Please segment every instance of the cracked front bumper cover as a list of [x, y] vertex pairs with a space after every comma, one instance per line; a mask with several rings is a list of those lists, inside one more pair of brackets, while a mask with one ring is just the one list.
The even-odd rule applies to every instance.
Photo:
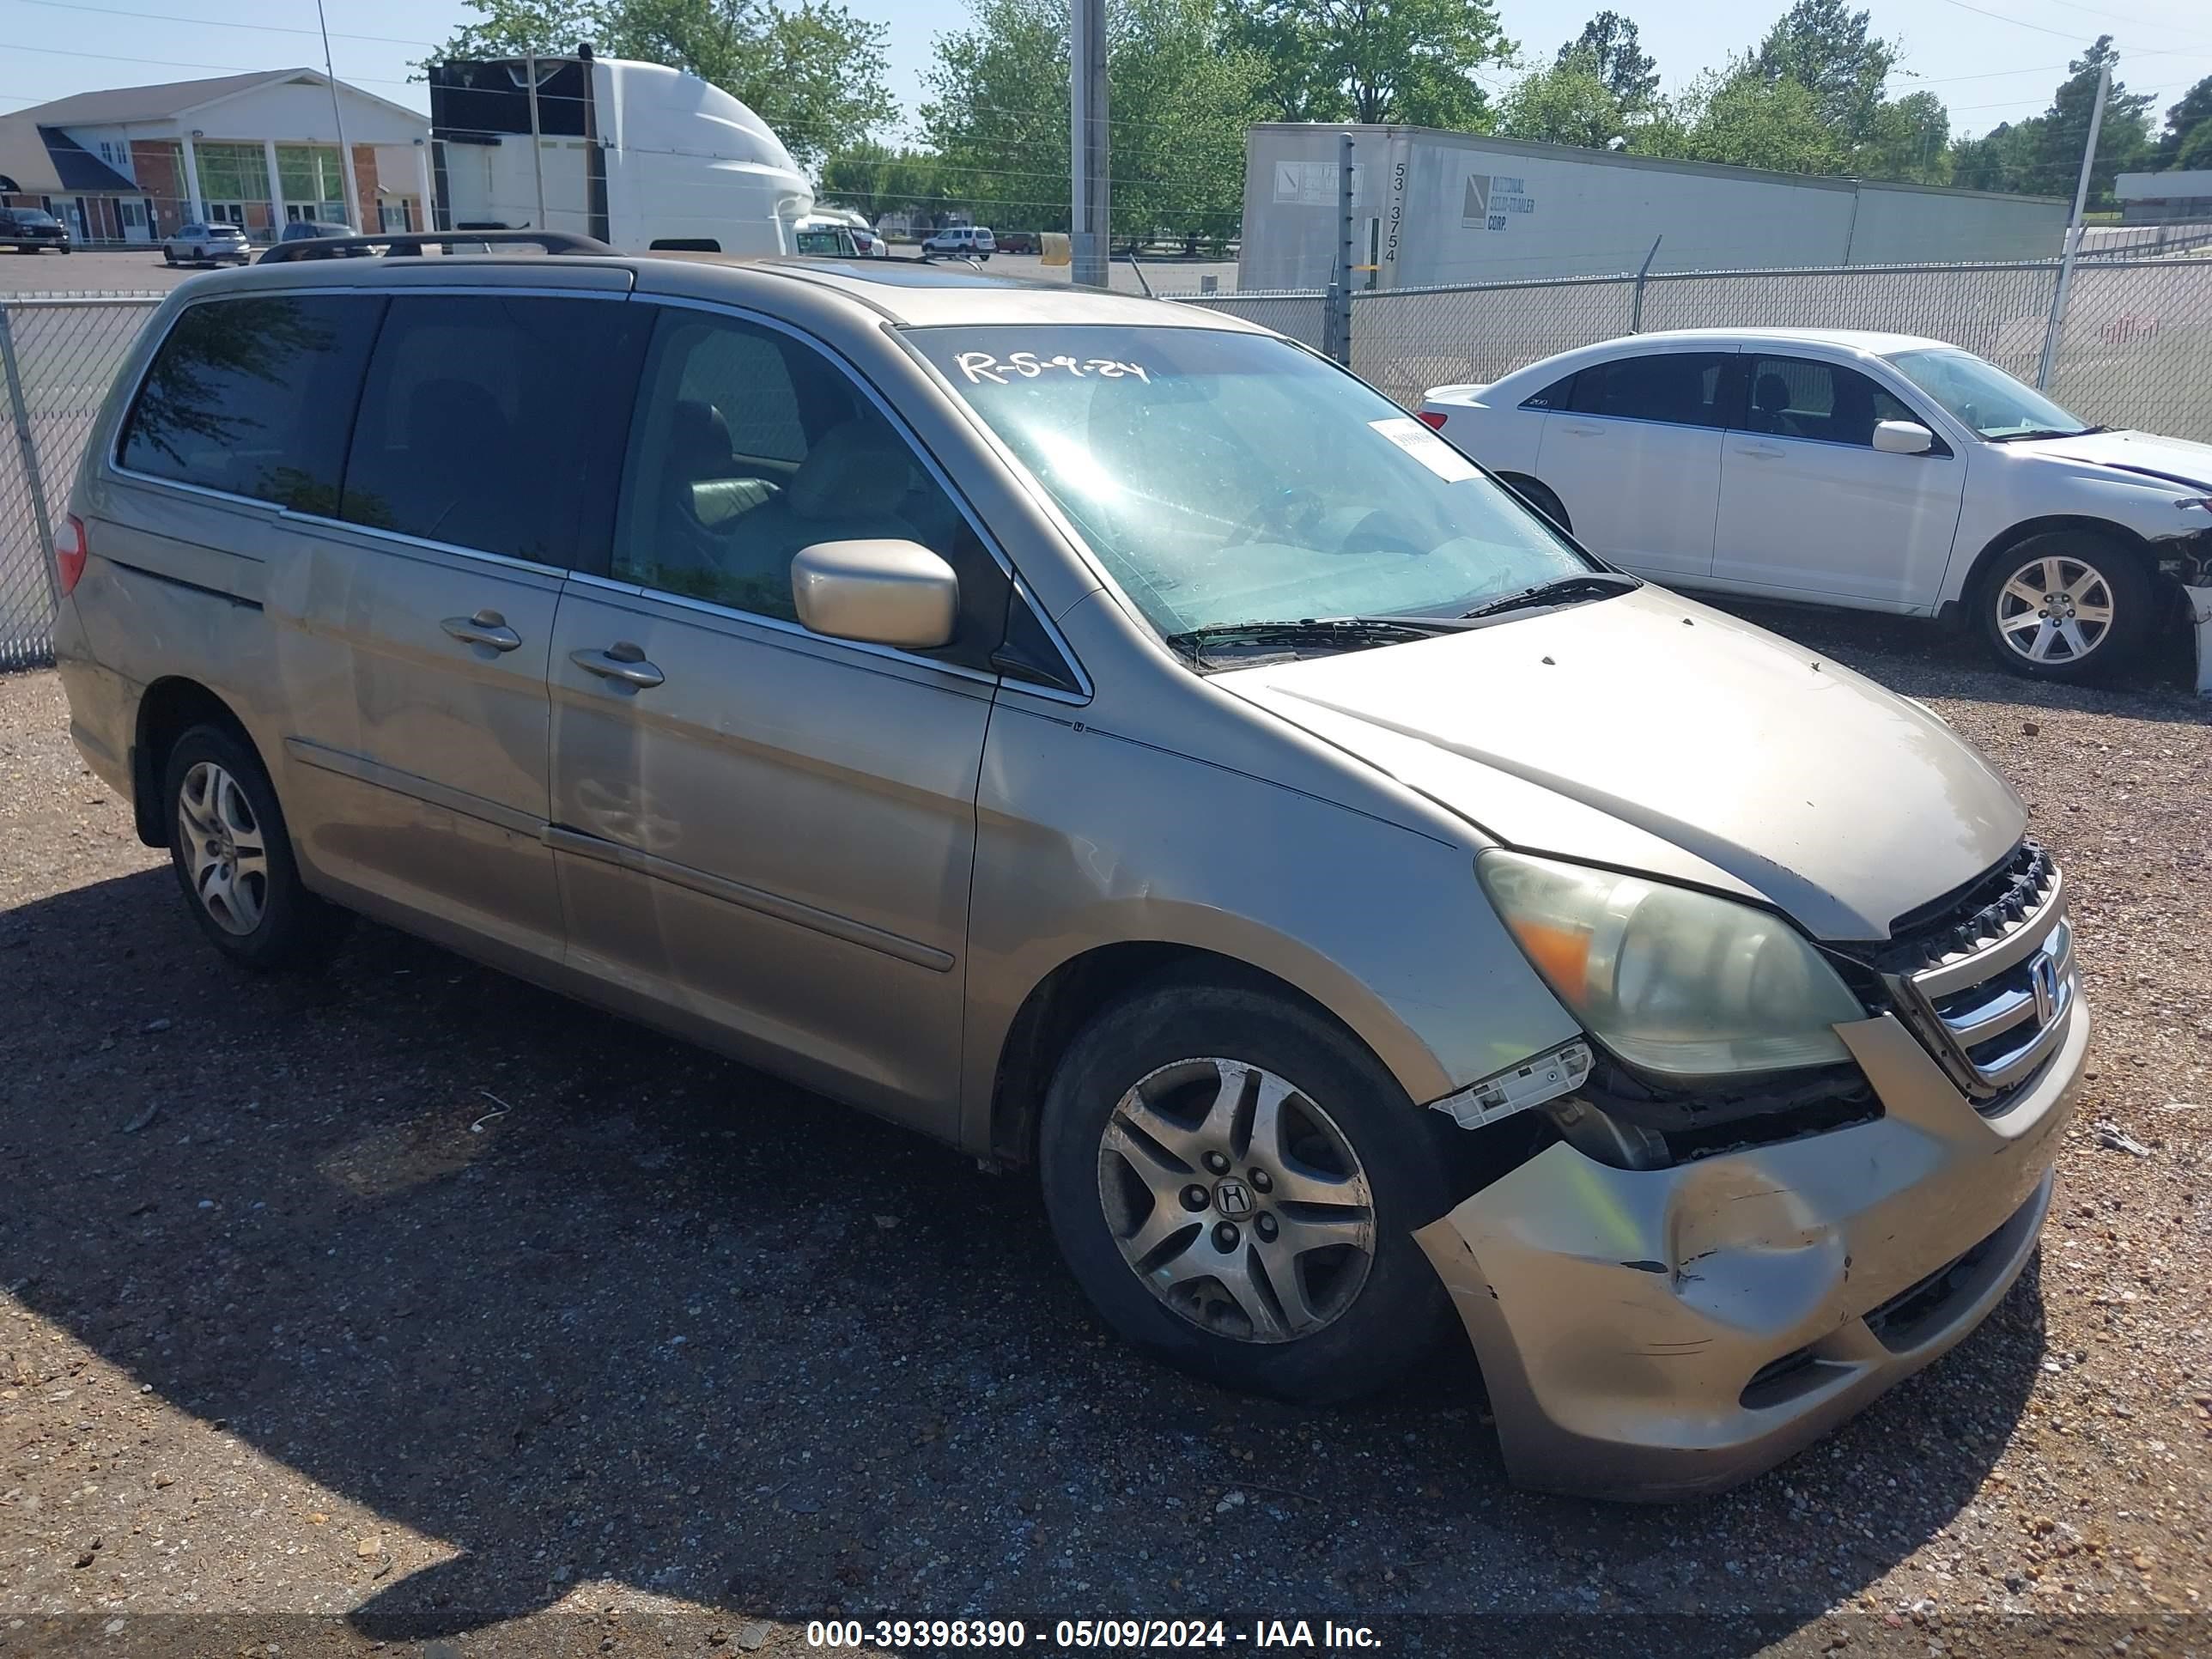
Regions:
[[1954, 1345], [1985, 1317], [2027, 1265], [2051, 1200], [2057, 1133], [2069, 1115], [2089, 1035], [2087, 1007], [2077, 994], [2051, 1061], [1991, 1115], [1980, 1115], [1904, 1026], [1888, 1015], [1837, 1027], [1884, 1104], [1879, 1121], [1652, 1171], [1610, 1168], [1557, 1143], [1415, 1234], [1449, 1287], [1484, 1370], [1509, 1474], [1532, 1488], [1651, 1501], [1717, 1491], [1771, 1468]]

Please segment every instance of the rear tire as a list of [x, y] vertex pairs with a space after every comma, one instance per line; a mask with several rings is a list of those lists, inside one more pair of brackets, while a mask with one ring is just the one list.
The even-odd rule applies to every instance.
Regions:
[[255, 971], [270, 971], [318, 961], [336, 949], [349, 917], [308, 892], [300, 878], [281, 806], [257, 754], [238, 735], [220, 726], [202, 724], [185, 730], [171, 749], [164, 770], [163, 797], [173, 866], [193, 916], [212, 944], [231, 960]]
[[1419, 1109], [1371, 1054], [1332, 1022], [1280, 995], [1179, 974], [1134, 991], [1097, 1016], [1065, 1052], [1048, 1091], [1040, 1122], [1039, 1164], [1046, 1208], [1065, 1261], [1107, 1323], [1132, 1345], [1178, 1369], [1227, 1387], [1311, 1404], [1346, 1401], [1385, 1387], [1426, 1355], [1451, 1323], [1449, 1295], [1412, 1234], [1449, 1207], [1449, 1194]]
[[2055, 531], [2028, 538], [1989, 560], [1975, 586], [1972, 603], [1985, 646], [2000, 665], [2027, 678], [2069, 682], [2092, 681], [2124, 671], [2137, 660], [2155, 625], [2156, 589], [2140, 555], [2115, 538], [2082, 531]]

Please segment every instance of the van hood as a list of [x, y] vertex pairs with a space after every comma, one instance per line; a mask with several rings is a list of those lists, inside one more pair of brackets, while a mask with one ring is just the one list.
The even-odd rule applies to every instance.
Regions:
[[2134, 431], [2088, 432], [2075, 437], [2026, 440], [2013, 447], [2032, 456], [2120, 469], [2188, 488], [2212, 489], [2212, 445]]
[[1395, 646], [1220, 672], [1213, 683], [1381, 769], [1505, 844], [1766, 900], [1820, 939], [1865, 941], [1887, 937], [1893, 920], [1978, 878], [2011, 853], [2027, 823], [2021, 800], [1979, 755], [1933, 714], [1820, 656], [1723, 613], [1649, 586], [1629, 594], [1518, 617], [1488, 628]]

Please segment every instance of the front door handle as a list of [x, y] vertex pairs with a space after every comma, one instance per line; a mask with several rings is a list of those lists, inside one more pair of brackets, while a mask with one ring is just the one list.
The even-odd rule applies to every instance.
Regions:
[[1569, 434], [1581, 436], [1598, 435], [1601, 429], [1594, 425], [1563, 423], [1562, 430]]
[[570, 660], [586, 672], [599, 678], [619, 681], [638, 689], [648, 689], [663, 684], [665, 677], [659, 668], [645, 659], [641, 647], [630, 641], [620, 641], [604, 651], [581, 649], [570, 653]]
[[1748, 443], [1738, 445], [1735, 453], [1745, 457], [1763, 459], [1779, 458], [1785, 453], [1779, 445]]
[[485, 646], [502, 653], [518, 648], [522, 643], [520, 635], [506, 624], [503, 616], [496, 611], [484, 607], [470, 617], [447, 617], [440, 625], [449, 635], [464, 643]]

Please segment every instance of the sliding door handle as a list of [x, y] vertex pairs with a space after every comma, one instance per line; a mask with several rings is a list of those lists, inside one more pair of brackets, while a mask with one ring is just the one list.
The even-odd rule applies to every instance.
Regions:
[[648, 689], [663, 684], [665, 677], [659, 668], [644, 659], [641, 649], [633, 642], [621, 641], [604, 651], [581, 649], [570, 653], [570, 660], [587, 672], [602, 678], [617, 681], [637, 689]]

